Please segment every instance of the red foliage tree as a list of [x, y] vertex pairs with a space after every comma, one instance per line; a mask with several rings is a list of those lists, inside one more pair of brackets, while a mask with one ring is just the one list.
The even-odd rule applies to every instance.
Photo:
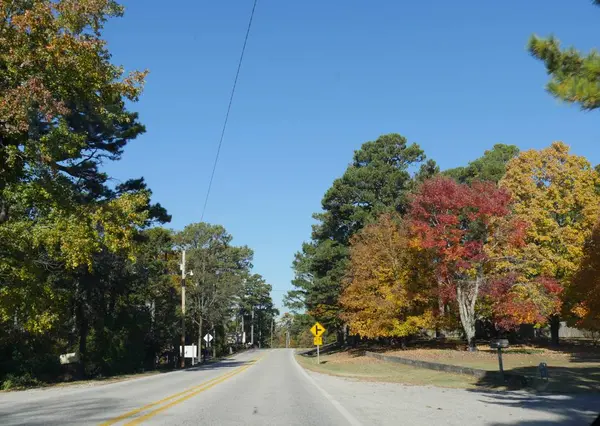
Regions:
[[491, 309], [490, 318], [496, 327], [501, 330], [515, 330], [522, 324], [532, 324], [538, 326], [546, 324], [549, 317], [559, 312], [562, 305], [561, 295], [564, 287], [555, 279], [545, 276], [540, 276], [533, 279], [528, 279], [523, 274], [511, 273], [489, 281], [483, 290], [488, 305]]
[[448, 295], [448, 289], [453, 289], [461, 320], [470, 348], [475, 350], [475, 308], [481, 288], [492, 271], [494, 263], [505, 257], [506, 249], [521, 244], [523, 235], [523, 227], [519, 222], [511, 221], [510, 208], [511, 198], [507, 191], [490, 182], [474, 182], [471, 186], [460, 184], [449, 178], [436, 177], [423, 183], [412, 199], [408, 220], [418, 243], [422, 249], [430, 251], [433, 255], [440, 293]]

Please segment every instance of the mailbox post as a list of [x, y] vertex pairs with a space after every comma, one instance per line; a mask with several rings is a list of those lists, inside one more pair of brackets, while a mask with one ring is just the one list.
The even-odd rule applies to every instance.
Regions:
[[495, 339], [497, 340], [493, 340], [490, 344], [491, 349], [497, 349], [498, 356], [499, 368], [502, 380], [503, 382], [504, 380], [504, 374], [502, 356], [502, 349], [504, 348], [508, 348], [509, 344], [508, 339]]

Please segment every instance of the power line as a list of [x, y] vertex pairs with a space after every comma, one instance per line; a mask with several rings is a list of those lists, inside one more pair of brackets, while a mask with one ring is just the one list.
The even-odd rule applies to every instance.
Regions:
[[219, 142], [208, 187], [200, 221], [202, 222], [205, 214], [208, 201], [210, 194], [215, 173], [219, 158], [221, 148], [229, 117], [232, 104], [243, 59], [252, 24], [253, 18], [258, 0], [254, 0], [253, 7], [250, 16], [239, 61], [231, 93]]

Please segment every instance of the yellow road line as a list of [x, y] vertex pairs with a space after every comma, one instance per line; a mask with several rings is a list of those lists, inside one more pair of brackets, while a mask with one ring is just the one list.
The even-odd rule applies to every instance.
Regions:
[[140, 417], [135, 419], [128, 423], [126, 423], [126, 426], [130, 426], [137, 425], [176, 405], [181, 403], [215, 386], [240, 373], [252, 366], [252, 364], [249, 364], [238, 369], [233, 372], [221, 377], [220, 379], [209, 384], [182, 397], [163, 406]]
[[139, 408], [130, 411], [100, 424], [100, 426], [109, 426], [133, 416], [148, 409], [164, 403], [193, 391], [211, 384], [211, 383], [216, 382], [220, 383], [223, 379], [242, 371], [258, 361], [259, 360], [248, 361], [248, 365], [241, 366], [231, 372], [225, 374], [212, 379], [162, 399], [145, 405]]

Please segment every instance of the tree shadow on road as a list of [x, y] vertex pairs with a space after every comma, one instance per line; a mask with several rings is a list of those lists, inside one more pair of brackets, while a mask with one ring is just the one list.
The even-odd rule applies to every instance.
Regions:
[[532, 426], [541, 425], [589, 425], [596, 419], [600, 412], [600, 394], [596, 393], [562, 394], [536, 393], [532, 391], [498, 391], [489, 389], [490, 383], [484, 383], [487, 389], [481, 388], [468, 391], [478, 394], [482, 403], [497, 405], [500, 412], [503, 408], [515, 407], [552, 414], [554, 419], [530, 421], [517, 419], [512, 422], [494, 422], [492, 418], [488, 424], [498, 426], [519, 424]]
[[195, 372], [199, 371], [212, 370], [229, 369], [252, 364], [253, 362], [252, 360], [246, 361], [223, 360], [218, 362], [203, 364], [199, 364], [195, 366], [189, 367], [185, 369], [179, 371], [190, 372]]

